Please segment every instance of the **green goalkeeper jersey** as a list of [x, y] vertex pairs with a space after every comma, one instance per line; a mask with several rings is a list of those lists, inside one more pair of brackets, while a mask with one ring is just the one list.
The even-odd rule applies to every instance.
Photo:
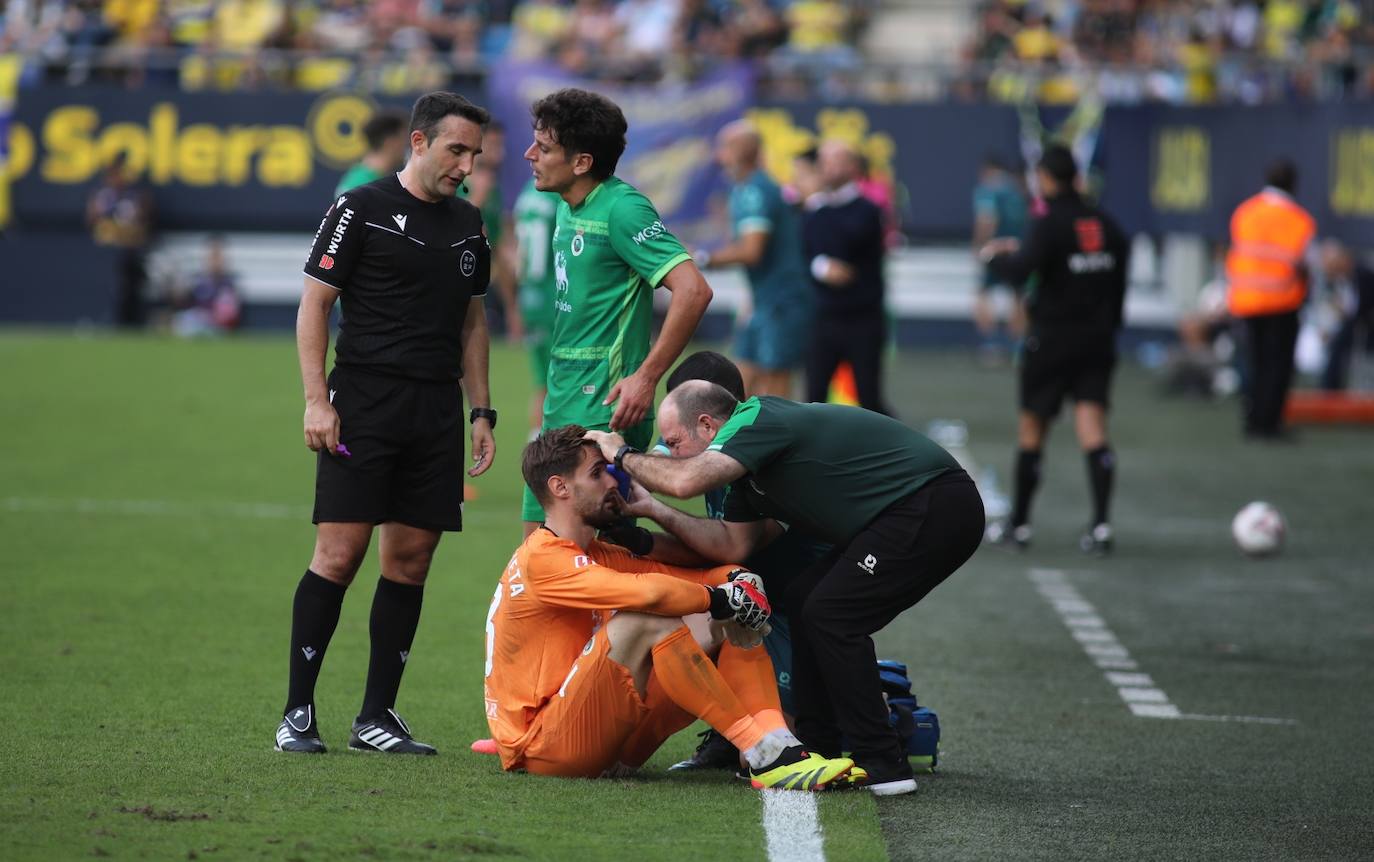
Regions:
[[652, 320], [652, 291], [674, 267], [690, 258], [681, 243], [666, 229], [653, 205], [641, 192], [613, 176], [596, 187], [576, 208], [560, 200], [553, 238], [555, 292], [553, 332], [544, 425], [547, 429], [571, 423], [605, 427], [615, 407], [603, 404], [613, 384], [636, 371], [648, 355]]

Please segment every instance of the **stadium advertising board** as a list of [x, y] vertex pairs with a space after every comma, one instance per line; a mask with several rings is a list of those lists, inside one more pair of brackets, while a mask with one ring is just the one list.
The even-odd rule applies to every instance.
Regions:
[[727, 63], [694, 82], [668, 85], [607, 86], [584, 81], [550, 64], [509, 64], [495, 68], [488, 82], [490, 108], [507, 129], [510, 149], [503, 165], [502, 183], [509, 204], [531, 176], [528, 165], [520, 156], [529, 140], [531, 102], [560, 88], [574, 86], [594, 89], [612, 99], [624, 110], [629, 125], [628, 146], [616, 174], [640, 189], [653, 201], [667, 226], [688, 244], [707, 241], [712, 223], [712, 198], [723, 201], [726, 181], [712, 162], [713, 137], [723, 125], [742, 116], [753, 101], [753, 78], [747, 66]]
[[361, 126], [376, 108], [370, 98], [352, 94], [307, 95], [282, 93], [185, 93], [149, 88], [141, 90], [42, 87], [22, 90], [10, 129], [8, 169], [16, 218], [25, 227], [67, 227], [80, 223], [87, 196], [112, 158], [122, 156], [152, 192], [160, 223], [167, 227], [271, 230], [310, 230], [317, 223], [341, 171], [364, 153]]
[[[163, 228], [312, 231], [342, 169], [362, 155], [361, 126], [376, 107], [370, 98], [358, 94], [212, 93], [42, 86], [20, 90], [6, 136], [2, 174], [9, 179], [15, 223], [24, 229], [80, 228], [87, 196], [110, 158], [123, 153], [152, 192]], [[894, 180], [907, 234], [917, 238], [963, 239], [971, 228], [971, 193], [982, 157], [992, 152], [1013, 163], [1024, 158], [1028, 139], [1062, 132], [1067, 111], [1035, 111], [1030, 131], [1026, 112], [995, 105], [826, 104], [815, 101], [754, 104], [752, 78], [745, 66], [725, 65], [692, 84], [610, 87], [589, 84], [548, 65], [512, 64], [494, 71], [487, 94], [471, 93], [509, 128], [503, 190], [511, 201], [529, 176], [522, 153], [533, 99], [562, 86], [592, 86], [622, 104], [630, 122], [629, 147], [618, 172], [650, 195], [671, 228], [688, 242], [710, 244], [722, 228], [725, 181], [712, 162], [712, 137], [723, 124], [740, 116], [752, 116], [765, 137], [769, 171], [785, 182], [793, 157], [828, 136], [847, 138], [867, 156], [876, 174]], [[1258, 189], [1265, 164], [1281, 154], [1293, 158], [1300, 169], [1299, 200], [1316, 215], [1322, 232], [1374, 247], [1374, 105], [1350, 104], [1194, 108], [1158, 106], [1108, 108], [1093, 128], [1094, 176], [1106, 206], [1131, 232], [1181, 232], [1223, 238], [1234, 206]]]

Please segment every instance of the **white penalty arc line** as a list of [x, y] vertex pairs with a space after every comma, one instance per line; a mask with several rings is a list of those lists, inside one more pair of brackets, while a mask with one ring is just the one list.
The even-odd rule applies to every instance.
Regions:
[[1027, 573], [1037, 590], [1055, 610], [1089, 657], [1102, 670], [1107, 681], [1115, 687], [1121, 699], [1135, 717], [1147, 718], [1284, 725], [1295, 725], [1298, 721], [1291, 719], [1254, 716], [1184, 714], [1155, 683], [1149, 674], [1141, 672], [1137, 662], [1107, 626], [1096, 609], [1069, 583], [1063, 570], [1032, 568]]
[[768, 862], [824, 862], [825, 856], [815, 793], [772, 789], [761, 790], [763, 801], [762, 819], [765, 833]]

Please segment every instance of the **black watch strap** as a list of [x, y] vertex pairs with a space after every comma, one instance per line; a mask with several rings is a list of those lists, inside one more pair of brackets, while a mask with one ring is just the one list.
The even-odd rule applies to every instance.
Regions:
[[486, 407], [473, 407], [470, 412], [469, 421], [471, 424], [480, 418], [488, 419], [493, 430], [497, 426], [497, 410]]
[[633, 453], [642, 454], [641, 450], [633, 446], [626, 444], [621, 447], [616, 453], [614, 459], [614, 465], [619, 470], [624, 470], [623, 460], [626, 455]]

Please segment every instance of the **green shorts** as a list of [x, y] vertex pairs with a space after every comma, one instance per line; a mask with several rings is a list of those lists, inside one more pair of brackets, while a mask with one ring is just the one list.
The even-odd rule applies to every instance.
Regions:
[[[647, 419], [623, 432], [622, 435], [628, 444], [647, 451], [653, 441], [654, 423], [653, 419]], [[541, 523], [545, 517], [544, 511], [527, 485], [523, 490], [522, 507], [522, 521]], [[607, 423], [590, 423], [573, 421], [565, 424], [581, 424], [590, 430], [610, 431]], [[546, 422], [541, 431], [551, 427]]]

